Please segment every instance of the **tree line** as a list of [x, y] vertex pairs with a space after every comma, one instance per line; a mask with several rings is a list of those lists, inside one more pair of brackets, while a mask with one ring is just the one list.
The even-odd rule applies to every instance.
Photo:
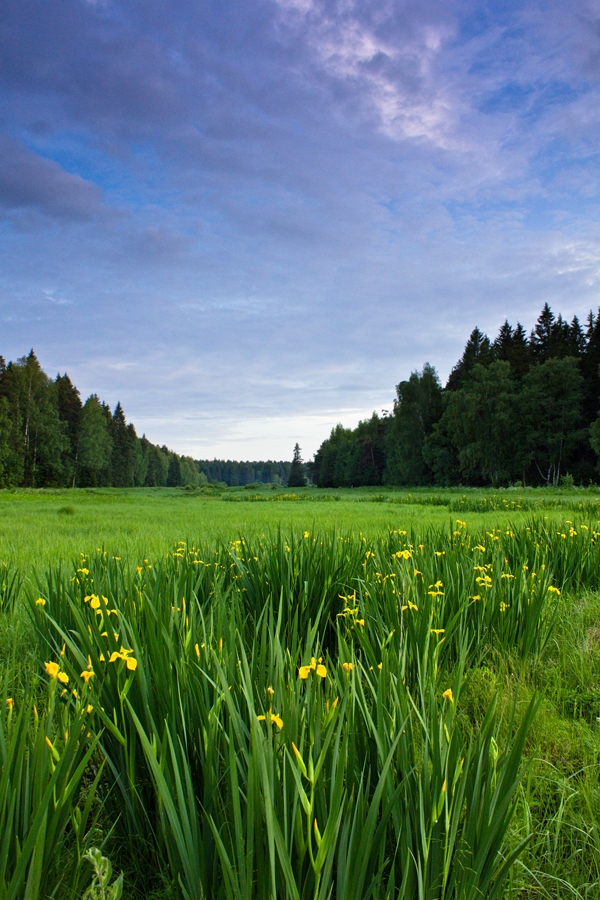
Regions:
[[360, 422], [354, 430], [337, 425], [318, 450], [309, 468], [313, 482], [322, 487], [370, 485], [505, 485], [513, 483], [556, 485], [568, 474], [576, 483], [588, 484], [597, 477], [600, 452], [600, 314], [590, 313], [584, 328], [575, 316], [569, 324], [545, 305], [529, 336], [519, 322], [514, 328], [506, 321], [493, 342], [476, 327], [469, 337], [462, 356], [452, 370], [444, 388], [430, 363], [397, 385], [393, 410]]
[[229, 486], [245, 486], [249, 484], [287, 484], [291, 466], [291, 462], [277, 461], [248, 461], [244, 462], [238, 461], [212, 459], [214, 460], [197, 460], [196, 465], [199, 471], [201, 482], [223, 483]]
[[0, 487], [103, 486], [125, 487], [198, 485], [200, 478], [195, 462], [191, 457], [179, 455], [165, 446], [154, 445], [143, 436], [139, 439], [133, 424], [127, 422], [120, 401], [112, 412], [107, 404], [92, 393], [83, 404], [79, 392], [66, 373], [52, 380], [44, 373], [33, 350], [28, 355], [7, 364], [0, 355]]

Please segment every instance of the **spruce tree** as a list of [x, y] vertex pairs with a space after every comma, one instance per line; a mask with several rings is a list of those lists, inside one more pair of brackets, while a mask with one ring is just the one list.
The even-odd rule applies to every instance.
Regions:
[[450, 374], [446, 386], [446, 390], [451, 391], [460, 389], [468, 381], [473, 368], [477, 364], [488, 366], [493, 360], [494, 356], [489, 338], [476, 327], [472, 332], [466, 345], [461, 360], [455, 365]]
[[288, 479], [288, 487], [303, 487], [306, 483], [306, 478], [304, 468], [304, 463], [301, 457], [301, 450], [299, 444], [296, 442], [293, 453], [293, 458]]

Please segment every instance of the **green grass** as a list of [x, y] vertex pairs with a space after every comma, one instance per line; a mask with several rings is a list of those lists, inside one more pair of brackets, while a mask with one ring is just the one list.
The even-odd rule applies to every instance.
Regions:
[[520, 510], [512, 507], [512, 492], [332, 492], [296, 492], [297, 499], [281, 499], [282, 492], [229, 491], [222, 497], [161, 491], [23, 492], [0, 495], [3, 551], [10, 534], [13, 548], [0, 572], [0, 662], [4, 676], [0, 749], [0, 895], [13, 898], [80, 898], [90, 877], [90, 849], [95, 843], [124, 875], [124, 896], [135, 898], [317, 898], [436, 900], [590, 900], [600, 895], [600, 533], [593, 492], [524, 491]]
[[[67, 559], [104, 547], [115, 555], [156, 558], [182, 539], [198, 543], [264, 534], [280, 526], [287, 531], [308, 530], [350, 532], [372, 538], [399, 528], [454, 525], [458, 516], [473, 530], [525, 521], [532, 511], [540, 511], [552, 520], [563, 518], [582, 503], [594, 506], [599, 492], [579, 489], [550, 491], [545, 489], [497, 492], [456, 489], [435, 493], [430, 490], [386, 491], [365, 489], [326, 491], [303, 489], [293, 491], [298, 500], [274, 499], [289, 494], [288, 490], [248, 492], [241, 489], [219, 494], [160, 489], [37, 490], [0, 491], [0, 561], [17, 568], [27, 577], [32, 569], [41, 572], [58, 558]], [[508, 508], [498, 510], [498, 496]]]

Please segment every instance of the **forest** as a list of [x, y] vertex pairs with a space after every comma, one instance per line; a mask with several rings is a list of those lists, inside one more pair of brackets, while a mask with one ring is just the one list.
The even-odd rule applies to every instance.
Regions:
[[291, 463], [287, 461], [238, 461], [214, 459], [212, 460], [197, 460], [196, 464], [200, 473], [201, 482], [205, 479], [210, 483], [223, 483], [229, 486], [243, 486], [257, 484], [287, 484]]
[[0, 487], [83, 487], [112, 486], [116, 487], [197, 485], [200, 477], [194, 460], [153, 444], [143, 436], [139, 438], [132, 423], [127, 423], [120, 401], [112, 413], [108, 405], [92, 393], [83, 404], [79, 392], [66, 373], [52, 380], [44, 373], [33, 350], [28, 355], [8, 364], [0, 356]]
[[0, 355], [0, 488], [19, 487], [195, 487], [210, 483], [238, 486], [254, 483], [286, 484], [291, 462], [239, 462], [216, 460], [197, 460], [178, 454], [167, 447], [153, 444], [143, 436], [139, 439], [134, 425], [127, 422], [120, 401], [112, 412], [107, 404], [93, 394], [83, 403], [79, 392], [66, 373], [52, 380], [43, 371], [33, 349], [28, 355], [8, 364]]
[[584, 328], [575, 316], [570, 324], [545, 305], [529, 336], [520, 323], [514, 328], [506, 321], [493, 342], [476, 327], [469, 337], [462, 356], [452, 370], [444, 388], [430, 363], [397, 385], [393, 411], [374, 415], [351, 429], [337, 424], [308, 465], [313, 483], [321, 487], [372, 485], [467, 485], [478, 486], [590, 484], [598, 477], [598, 457], [600, 453], [600, 314], [590, 313]]

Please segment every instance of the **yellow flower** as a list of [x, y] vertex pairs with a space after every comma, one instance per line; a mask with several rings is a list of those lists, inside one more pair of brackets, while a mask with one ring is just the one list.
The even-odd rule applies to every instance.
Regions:
[[310, 671], [314, 670], [319, 677], [325, 678], [327, 674], [326, 668], [321, 663], [321, 657], [318, 661], [312, 657], [310, 665], [300, 667], [299, 672], [299, 677], [304, 680], [308, 678]]
[[85, 681], [86, 685], [89, 680], [94, 674], [94, 672], [89, 670], [85, 670], [83, 672], [82, 670], [80, 677]]
[[448, 700], [452, 703], [454, 702], [452, 689], [448, 688], [443, 694], [443, 698]]
[[45, 671], [52, 679], [56, 679], [59, 673], [60, 668], [58, 664], [54, 662], [46, 662], [45, 665]]
[[6, 703], [9, 709], [9, 711], [12, 711], [14, 703], [14, 702], [13, 698], [10, 698], [10, 697], [6, 699]]
[[36, 600], [36, 605], [41, 606], [45, 606], [47, 601], [43, 598], [41, 597]]
[[413, 603], [409, 600], [408, 599], [408, 603], [402, 607], [402, 609], [403, 613], [406, 609], [418, 611], [418, 607]]
[[445, 629], [430, 629], [430, 633], [437, 635], [442, 634], [445, 632]]
[[100, 600], [98, 596], [92, 596], [91, 599], [90, 605], [92, 609], [96, 610], [100, 608]]
[[133, 650], [122, 647], [120, 652], [114, 651], [111, 655], [109, 661], [111, 663], [119, 659], [126, 661], [127, 670], [134, 671], [137, 667], [138, 663], [136, 659], [128, 655], [134, 652]]
[[[281, 718], [278, 714], [274, 714], [270, 709], [269, 712], [269, 720], [274, 723], [278, 726], [280, 730], [283, 729], [283, 722]], [[257, 716], [258, 721], [266, 721], [266, 716], [262, 715]]]
[[346, 672], [350, 672], [353, 668], [353, 664], [351, 663], [344, 662], [342, 665], [344, 669]]
[[58, 676], [58, 681], [59, 681], [64, 684], [68, 684], [69, 678], [65, 672], [59, 672], [57, 678]]

